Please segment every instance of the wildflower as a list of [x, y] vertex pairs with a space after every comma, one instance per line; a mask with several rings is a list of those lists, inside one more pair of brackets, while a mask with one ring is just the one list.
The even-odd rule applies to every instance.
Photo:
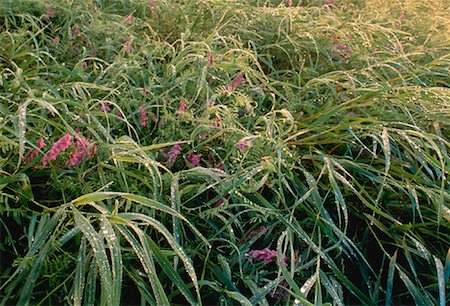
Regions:
[[158, 123], [158, 120], [156, 116], [152, 111], [150, 114], [150, 116], [151, 118], [155, 125], [159, 124]]
[[130, 54], [131, 52], [131, 41], [129, 40], [127, 40], [124, 45], [124, 49], [127, 54]]
[[38, 148], [41, 149], [45, 147], [45, 143], [43, 137], [40, 137], [37, 144]]
[[179, 105], [178, 110], [178, 116], [179, 118], [184, 116], [185, 111], [187, 107], [187, 104], [182, 100]]
[[102, 104], [100, 111], [105, 112], [110, 112], [111, 109], [109, 103], [107, 102], [101, 102], [101, 106]]
[[287, 1], [287, 6], [290, 6], [288, 7], [292, 6], [292, 0], [287, 0], [286, 3]]
[[334, 3], [335, 5], [334, 0], [325, 0], [322, 2], [326, 5], [334, 5]]
[[214, 57], [212, 52], [209, 53], [208, 63], [210, 66], [214, 65]]
[[225, 200], [226, 199], [222, 198], [217, 201], [216, 202], [214, 206], [214, 208], [220, 207], [225, 201]]
[[268, 263], [272, 262], [277, 256], [277, 251], [275, 250], [271, 250], [267, 248], [263, 249], [265, 250], [252, 250], [249, 252], [249, 256], [253, 257], [252, 258], [251, 260], [260, 261], [262, 261], [267, 264]]
[[47, 11], [47, 15], [51, 17], [53, 17], [56, 13], [57, 12], [53, 9], [48, 9]]
[[140, 123], [142, 127], [148, 127], [148, 117], [144, 106], [141, 106], [140, 109]]
[[175, 163], [177, 156], [181, 154], [181, 146], [179, 144], [175, 144], [169, 152], [168, 154], [169, 156], [169, 164], [173, 165]]
[[82, 68], [85, 69], [89, 66], [88, 65], [86, 61], [83, 61], [81, 65]]
[[145, 85], [142, 89], [141, 87], [141, 93], [145, 96], [147, 96], [147, 91]]
[[59, 44], [60, 40], [59, 36], [55, 36], [57, 37], [53, 38], [53, 40], [52, 40], [54, 45], [55, 45]]
[[222, 118], [217, 114], [216, 113], [216, 118], [215, 123], [216, 127], [220, 129], [221, 127], [222, 129]]
[[70, 158], [67, 164], [70, 167], [78, 164], [87, 156], [91, 157], [96, 153], [97, 149], [95, 145], [92, 146], [90, 142], [85, 138], [83, 137], [79, 137], [75, 143], [75, 147], [72, 151], [71, 157]]
[[75, 25], [72, 30], [72, 39], [74, 39], [78, 37], [81, 33], [80, 29], [78, 25]]
[[62, 137], [52, 145], [51, 149], [45, 154], [42, 160], [42, 165], [47, 167], [48, 161], [55, 160], [60, 153], [68, 149], [71, 144], [72, 144], [71, 137], [68, 133]]
[[[24, 157], [24, 161], [25, 163], [29, 163], [33, 160], [39, 155], [39, 151], [36, 149], [32, 149], [26, 153]], [[42, 137], [40, 137], [37, 143], [37, 147], [41, 150], [44, 146], [45, 148], [45, 143]]]
[[227, 86], [227, 89], [231, 91], [235, 90], [236, 88], [240, 86], [241, 82], [244, 80], [244, 76], [241, 74], [239, 74], [234, 81]]
[[203, 154], [195, 154], [191, 152], [192, 153], [189, 153], [187, 157], [187, 161], [193, 166], [198, 167], [196, 166], [200, 166], [200, 162], [202, 155]]
[[130, 15], [126, 17], [123, 21], [124, 25], [125, 24], [131, 25], [131, 24], [133, 21], [133, 17], [134, 16]]
[[250, 142], [245, 140], [239, 140], [241, 141], [237, 142], [235, 146], [242, 152], [243, 152], [250, 148], [251, 146]]
[[122, 121], [123, 117], [123, 115], [121, 111], [119, 109], [116, 114], [116, 119], [118, 122]]

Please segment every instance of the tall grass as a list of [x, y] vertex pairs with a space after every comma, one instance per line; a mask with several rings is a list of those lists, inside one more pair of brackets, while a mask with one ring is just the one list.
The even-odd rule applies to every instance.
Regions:
[[0, 117], [1, 304], [100, 304], [225, 305], [400, 304], [445, 305], [449, 303], [450, 247], [450, 185], [447, 179], [450, 172], [450, 96], [448, 76], [450, 71], [450, 13], [445, 1], [330, 1], [268, 1], [163, 0], [19, 1], [0, 3]]

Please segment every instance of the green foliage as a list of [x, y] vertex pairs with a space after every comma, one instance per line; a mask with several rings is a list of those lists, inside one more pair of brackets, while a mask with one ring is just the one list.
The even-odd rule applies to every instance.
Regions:
[[450, 18], [445, 1], [435, 0], [432, 5], [418, 0], [390, 1], [293, 1], [256, 1], [181, 0], [177, 1], [94, 0], [6, 1], [0, 7], [0, 200], [1, 304], [75, 304], [227, 305], [404, 304], [445, 305], [449, 303], [450, 247], [450, 155], [450, 94], [448, 76], [450, 69]]

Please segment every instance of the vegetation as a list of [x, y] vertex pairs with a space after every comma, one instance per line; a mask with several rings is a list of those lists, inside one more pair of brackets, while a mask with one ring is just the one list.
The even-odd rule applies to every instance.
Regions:
[[342, 1], [208, 0], [85, 0], [3, 0], [0, 4], [0, 118], [1, 304], [64, 304], [239, 305], [386, 304], [449, 305], [450, 262], [450, 79], [450, 13], [447, 1], [391, 0]]

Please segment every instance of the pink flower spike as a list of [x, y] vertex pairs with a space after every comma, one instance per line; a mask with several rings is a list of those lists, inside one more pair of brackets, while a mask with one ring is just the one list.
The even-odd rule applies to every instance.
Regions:
[[82, 68], [85, 69], [89, 66], [88, 65], [86, 61], [83, 61], [81, 65]]
[[236, 147], [242, 152], [243, 152], [250, 148], [251, 146], [250, 142], [245, 140], [240, 140], [237, 144], [236, 142]]
[[52, 145], [51, 149], [45, 154], [42, 160], [42, 165], [47, 167], [48, 161], [55, 160], [60, 153], [66, 150], [67, 150], [72, 143], [70, 134], [67, 133], [67, 134], [62, 137]]
[[287, 0], [287, 5], [288, 7], [292, 6], [292, 0]]
[[55, 45], [59, 44], [60, 40], [59, 36], [55, 36], [57, 37], [53, 38], [53, 44]]
[[78, 25], [75, 25], [72, 30], [72, 39], [74, 39], [78, 37], [81, 33], [80, 29]]
[[275, 259], [277, 258], [277, 254], [276, 250], [271, 250], [267, 248], [263, 249], [265, 250], [251, 250], [249, 253], [250, 256], [256, 261], [262, 261], [267, 264], [271, 262]]
[[240, 86], [242, 81], [245, 79], [243, 75], [241, 74], [239, 74], [234, 81], [227, 86], [227, 89], [231, 91], [235, 90], [236, 88]]
[[140, 109], [140, 123], [142, 127], [148, 127], [148, 116], [144, 106], [141, 106]]
[[40, 137], [37, 144], [38, 148], [41, 149], [45, 147], [45, 143], [43, 137]]
[[215, 65], [214, 64], [214, 56], [212, 52], [208, 54], [210, 55], [209, 56], [208, 60], [209, 66]]
[[133, 17], [134, 16], [130, 15], [126, 17], [123, 21], [124, 25], [125, 24], [131, 25], [133, 21]]
[[187, 157], [187, 161], [193, 166], [196, 167], [200, 166], [200, 162], [201, 160], [202, 154], [195, 154], [191, 152], [192, 153], [189, 153]]
[[119, 109], [116, 114], [116, 120], [119, 122], [123, 120], [123, 115], [121, 111]]
[[84, 150], [80, 151], [79, 152], [77, 148], [74, 148], [72, 152], [71, 157], [68, 162], [67, 165], [67, 166], [71, 167], [75, 165], [80, 164], [85, 157], [86, 155], [86, 151]]
[[129, 39], [124, 45], [124, 49], [127, 54], [130, 54], [131, 52], [131, 42]]
[[179, 144], [175, 144], [169, 152], [169, 164], [173, 165], [175, 162], [178, 155], [180, 155], [182, 150], [180, 145]]
[[187, 108], [187, 104], [182, 100], [179, 105], [178, 110], [178, 117], [183, 117], [186, 109]]
[[327, 5], [334, 5], [334, 0], [324, 0], [323, 3]]
[[52, 147], [56, 145], [59, 149], [60, 151], [64, 151], [69, 148], [70, 145], [72, 145], [71, 137], [70, 134], [67, 133], [56, 142]]
[[56, 13], [57, 12], [53, 9], [48, 9], [47, 11], [47, 15], [51, 17], [55, 15]]
[[100, 111], [105, 112], [110, 112], [111, 109], [109, 103], [107, 102], [101, 102], [101, 106], [102, 104]]

